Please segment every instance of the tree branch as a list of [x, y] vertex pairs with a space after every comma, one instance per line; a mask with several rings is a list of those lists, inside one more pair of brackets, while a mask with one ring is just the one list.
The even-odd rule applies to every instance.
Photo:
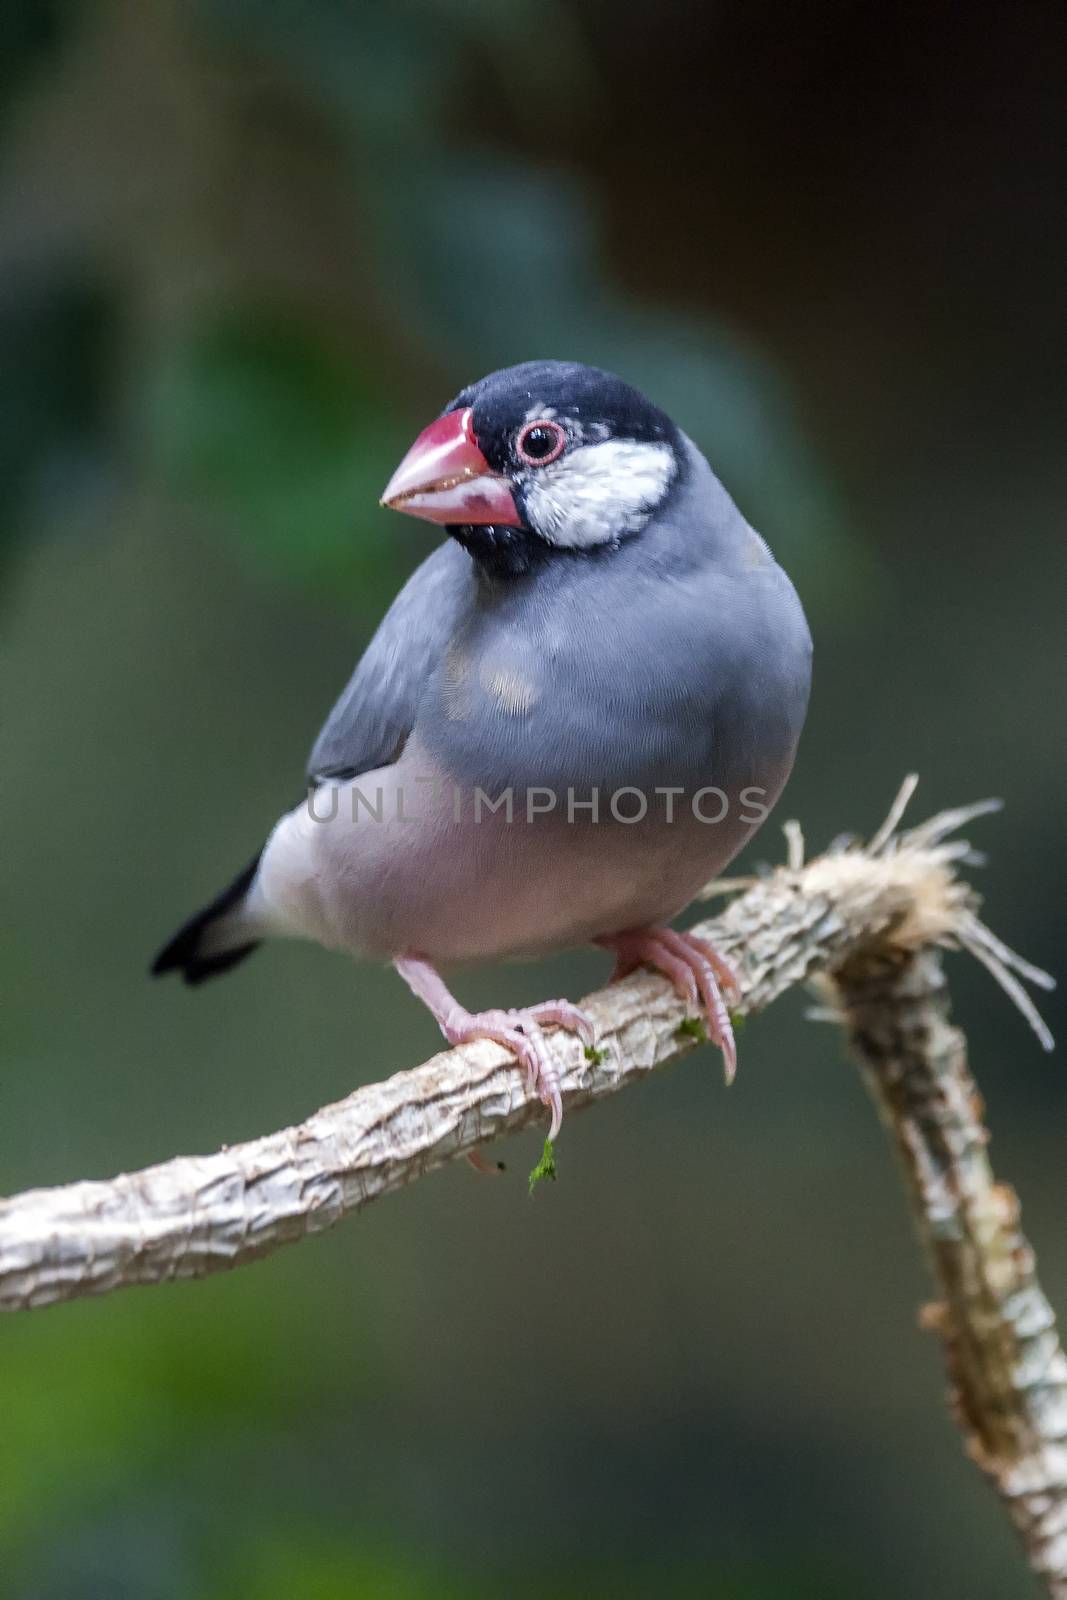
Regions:
[[[1051, 1596], [1067, 1600], [1067, 1366], [1010, 1189], [993, 1182], [979, 1098], [967, 1070], [964, 1037], [951, 1024], [937, 947], [965, 947], [989, 968], [1049, 1048], [1052, 1042], [1020, 979], [1051, 987], [1051, 979], [1007, 950], [978, 919], [975, 892], [957, 876], [957, 864], [976, 860], [966, 844], [949, 836], [991, 803], [944, 814], [905, 834], [895, 832], [915, 782], [910, 779], [868, 846], [844, 841], [806, 865], [799, 827], [788, 824], [789, 862], [738, 895], [718, 918], [699, 925], [741, 972], [741, 1014], [754, 1014], [799, 982], [816, 981], [847, 1032], [897, 1147], [941, 1299], [925, 1320], [946, 1339], [954, 1409], [972, 1456], [993, 1479]], [[327, 1227], [450, 1159], [544, 1118], [510, 1055], [488, 1042], [444, 1052], [420, 1066], [359, 1090], [294, 1127], [205, 1157], [180, 1157], [132, 1175], [28, 1192], [0, 1203], [0, 1310], [26, 1309], [133, 1285], [199, 1277], [244, 1263]], [[639, 973], [583, 1001], [597, 1028], [604, 1058], [591, 1063], [571, 1036], [552, 1035], [568, 1114], [694, 1049], [682, 1004], [662, 977]]]
[[947, 991], [938, 954], [927, 950], [896, 960], [871, 951], [856, 955], [834, 975], [852, 1042], [874, 1098], [897, 1147], [917, 1223], [942, 1299], [924, 1309], [922, 1324], [940, 1333], [945, 1343], [950, 1384], [949, 1407], [962, 1430], [968, 1454], [991, 1479], [1022, 1538], [1032, 1566], [1058, 1600], [1067, 1598], [1067, 1362], [1058, 1340], [1054, 1313], [1037, 1280], [1034, 1254], [1021, 1231], [1019, 1203], [1011, 1187], [993, 1181], [982, 1103], [967, 1066], [965, 1038], [949, 1021]]

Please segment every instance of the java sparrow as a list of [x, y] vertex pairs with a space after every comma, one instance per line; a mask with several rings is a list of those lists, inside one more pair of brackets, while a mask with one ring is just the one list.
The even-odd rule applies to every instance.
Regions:
[[178, 970], [191, 985], [228, 970], [273, 934], [309, 938], [329, 947], [391, 962], [455, 1044], [486, 1036], [512, 1049], [551, 1116], [550, 1138], [561, 1124], [559, 1074], [542, 1029], [562, 1027], [594, 1046], [590, 1021], [566, 1000], [472, 1015], [454, 998], [437, 970], [442, 965], [554, 951], [591, 942], [615, 952], [618, 976], [642, 964], [661, 970], [705, 1017], [731, 1077], [737, 1057], [723, 991], [733, 980], [728, 964], [706, 942], [666, 926], [744, 845], [778, 797], [792, 766], [810, 691], [811, 639], [795, 589], [692, 442], [666, 415], [622, 379], [581, 364], [543, 360], [498, 371], [463, 390], [417, 439], [383, 492], [383, 504], [441, 526], [448, 535], [401, 589], [313, 745], [306, 798], [281, 818], [256, 858], [223, 893], [185, 924], [155, 960], [154, 973]]

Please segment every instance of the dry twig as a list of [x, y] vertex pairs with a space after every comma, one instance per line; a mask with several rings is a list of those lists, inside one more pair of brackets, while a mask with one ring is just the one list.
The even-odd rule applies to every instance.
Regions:
[[[909, 779], [870, 844], [843, 843], [805, 865], [801, 829], [787, 824], [788, 863], [732, 899], [721, 916], [700, 926], [741, 971], [741, 1013], [752, 1014], [798, 983], [815, 981], [832, 1016], [843, 1022], [895, 1143], [941, 1299], [925, 1318], [946, 1340], [955, 1411], [970, 1453], [994, 1482], [1050, 1595], [1067, 1600], [1067, 1366], [1011, 1190], [993, 1181], [980, 1100], [967, 1070], [964, 1036], [951, 1025], [938, 947], [963, 947], [989, 968], [1048, 1049], [1053, 1043], [1021, 980], [1049, 988], [1053, 980], [1009, 951], [977, 918], [977, 899], [956, 868], [977, 858], [956, 830], [996, 806], [990, 802], [945, 813], [906, 833], [897, 830], [915, 781]], [[509, 1054], [483, 1042], [442, 1053], [420, 1066], [359, 1090], [296, 1127], [203, 1157], [180, 1157], [135, 1174], [25, 1193], [0, 1203], [0, 1310], [27, 1309], [131, 1285], [198, 1277], [244, 1263], [320, 1230], [437, 1166], [542, 1118]], [[661, 977], [639, 973], [583, 1001], [596, 1024], [604, 1057], [591, 1063], [570, 1036], [555, 1035], [566, 1111], [581, 1108], [693, 1049], [681, 1002]]]

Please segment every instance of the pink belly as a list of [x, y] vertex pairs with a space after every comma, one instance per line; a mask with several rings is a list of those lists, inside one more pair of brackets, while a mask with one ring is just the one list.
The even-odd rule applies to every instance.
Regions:
[[[529, 815], [521, 798], [515, 797], [511, 818], [449, 788], [418, 785], [402, 763], [316, 796], [311, 818], [303, 805], [280, 824], [264, 858], [264, 889], [276, 913], [276, 930], [302, 934], [328, 945], [382, 957], [413, 951], [442, 964], [547, 952], [590, 942], [595, 936], [672, 918], [730, 861], [760, 823], [752, 808], [734, 803], [718, 821], [721, 803], [711, 798], [696, 809], [679, 798], [668, 822], [665, 801], [653, 798], [646, 819], [629, 824], [613, 819], [605, 796], [598, 822], [576, 805], [568, 819], [565, 795], [551, 813]], [[629, 796], [619, 811], [632, 813], [640, 803]]]

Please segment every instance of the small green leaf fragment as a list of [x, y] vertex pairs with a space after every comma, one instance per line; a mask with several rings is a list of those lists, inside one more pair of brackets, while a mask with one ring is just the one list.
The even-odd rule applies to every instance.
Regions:
[[557, 1172], [552, 1139], [546, 1138], [541, 1158], [532, 1170], [529, 1176], [529, 1194], [533, 1195], [536, 1185], [543, 1180], [547, 1179], [553, 1181], [557, 1180]]
[[600, 1065], [607, 1057], [607, 1051], [601, 1048], [590, 1046], [584, 1046], [584, 1055], [587, 1062], [594, 1065]]
[[738, 1010], [731, 1010], [729, 1014], [730, 1021], [735, 1033], [740, 1031], [744, 1028], [746, 1021], [746, 1015], [742, 1012]]
[[693, 1017], [687, 1017], [677, 1026], [676, 1035], [683, 1038], [689, 1038], [701, 1043], [707, 1042], [708, 1038], [707, 1030], [704, 1022], [701, 1018]]

